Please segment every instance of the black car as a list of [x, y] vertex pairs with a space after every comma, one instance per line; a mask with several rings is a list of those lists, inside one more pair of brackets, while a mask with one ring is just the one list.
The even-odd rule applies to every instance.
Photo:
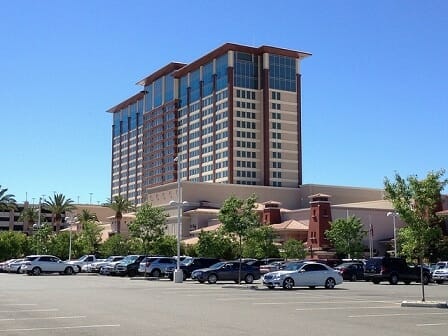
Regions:
[[[249, 284], [256, 280], [260, 279], [261, 276], [259, 267], [251, 266], [245, 263], [240, 263], [236, 261], [229, 261], [225, 262], [220, 262], [213, 265], [208, 268], [199, 269], [192, 272], [192, 279], [195, 279], [202, 283], [206, 281], [211, 284], [215, 283], [218, 281], [233, 281], [237, 283], [239, 279], [244, 282]], [[241, 268], [241, 275], [238, 274]]]
[[134, 277], [134, 276], [138, 275], [138, 271], [140, 264], [146, 257], [145, 255], [128, 255], [118, 263], [115, 267], [114, 274], [117, 275]]
[[[219, 262], [220, 260], [216, 258], [191, 257], [186, 257], [180, 264], [180, 268], [183, 272], [183, 281], [191, 277], [192, 272], [198, 269], [210, 267], [210, 266]], [[174, 267], [166, 269], [166, 274], [169, 279], [173, 280], [173, 276], [175, 268]]]
[[[365, 280], [371, 281], [375, 284], [378, 284], [382, 281], [388, 281], [390, 284], [395, 285], [401, 281], [408, 285], [412, 282], [420, 282], [421, 271], [420, 266], [410, 266], [407, 264], [405, 259], [392, 257], [375, 257], [367, 260], [366, 262], [364, 276]], [[424, 267], [423, 270], [423, 283], [428, 284], [430, 280], [430, 272], [428, 268]]]
[[355, 262], [345, 262], [335, 267], [335, 270], [339, 271], [339, 272], [342, 276], [344, 280], [355, 281], [364, 279], [364, 266], [363, 262], [353, 261]]

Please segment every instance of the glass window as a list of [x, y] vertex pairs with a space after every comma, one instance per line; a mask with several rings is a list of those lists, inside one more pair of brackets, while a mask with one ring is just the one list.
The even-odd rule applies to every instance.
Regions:
[[145, 97], [145, 112], [149, 111], [153, 109], [152, 101], [153, 95], [153, 87], [152, 85], [148, 85], [144, 87], [146, 92]]
[[155, 108], [162, 105], [162, 90], [163, 78], [158, 78], [154, 83], [154, 108]]
[[165, 103], [172, 101], [174, 97], [174, 79], [172, 74], [168, 74], [170, 75], [165, 76], [165, 100], [164, 98]]
[[217, 82], [217, 86], [216, 90], [218, 91], [227, 87], [228, 83], [227, 69], [228, 67], [227, 57], [227, 53], [216, 59], [216, 68]]

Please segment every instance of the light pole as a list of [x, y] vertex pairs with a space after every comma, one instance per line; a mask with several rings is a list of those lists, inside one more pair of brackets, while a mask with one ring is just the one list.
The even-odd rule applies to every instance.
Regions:
[[397, 248], [396, 231], [396, 217], [399, 217], [399, 214], [396, 212], [388, 212], [387, 215], [388, 217], [392, 216], [393, 218], [393, 227], [394, 251], [394, 257], [397, 257]]
[[72, 248], [72, 224], [77, 223], [75, 222], [79, 219], [77, 217], [73, 217], [71, 216], [69, 217], [65, 217], [66, 222], [69, 224], [69, 256], [68, 260], [70, 261], [71, 260]]
[[175, 283], [179, 283], [183, 282], [183, 272], [180, 268], [180, 250], [181, 228], [181, 209], [182, 205], [181, 198], [181, 191], [180, 176], [179, 161], [178, 157], [174, 157], [174, 161], [177, 165], [177, 201], [169, 201], [171, 206], [177, 205], [177, 259], [176, 270], [174, 271], [173, 278]]

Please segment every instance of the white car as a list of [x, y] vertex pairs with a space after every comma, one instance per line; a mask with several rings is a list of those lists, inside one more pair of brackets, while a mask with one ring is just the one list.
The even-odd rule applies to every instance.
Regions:
[[123, 256], [111, 256], [106, 259], [92, 263], [90, 264], [90, 268], [89, 272], [103, 273], [102, 272], [102, 268], [107, 265], [111, 262], [116, 262], [120, 261], [125, 257]]
[[21, 269], [23, 262], [24, 264], [25, 259], [21, 258], [23, 259], [17, 259], [9, 263], [5, 266], [5, 271], [9, 273], [21, 273]]
[[448, 261], [442, 261], [437, 263], [435, 269], [432, 274], [432, 280], [437, 283], [442, 285], [444, 281], [448, 281]]
[[39, 275], [43, 273], [57, 273], [70, 275], [75, 274], [76, 270], [74, 266], [61, 260], [60, 258], [50, 255], [32, 255], [26, 257], [21, 267], [21, 271], [29, 275]]
[[286, 267], [281, 270], [265, 274], [263, 278], [263, 284], [270, 289], [277, 287], [282, 287], [285, 289], [291, 289], [297, 286], [306, 286], [314, 289], [317, 286], [322, 286], [328, 289], [332, 289], [337, 285], [342, 283], [343, 279], [339, 272], [324, 264], [316, 262], [305, 261], [303, 262], [292, 262], [287, 264]]

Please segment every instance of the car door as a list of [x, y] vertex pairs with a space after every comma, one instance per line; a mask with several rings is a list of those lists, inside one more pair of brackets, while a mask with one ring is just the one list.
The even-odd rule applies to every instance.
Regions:
[[[237, 265], [236, 263], [227, 263], [223, 265], [219, 271], [218, 276], [219, 279], [222, 280], [233, 280], [235, 277], [234, 273], [236, 272], [234, 271], [238, 272]], [[237, 274], [236, 277], [238, 276]]]
[[55, 257], [50, 257], [49, 261], [50, 269], [51, 267], [51, 272], [61, 272], [65, 270], [65, 266], [66, 266], [59, 258]]
[[295, 275], [295, 282], [296, 286], [314, 286], [313, 273], [313, 264], [305, 264]]

